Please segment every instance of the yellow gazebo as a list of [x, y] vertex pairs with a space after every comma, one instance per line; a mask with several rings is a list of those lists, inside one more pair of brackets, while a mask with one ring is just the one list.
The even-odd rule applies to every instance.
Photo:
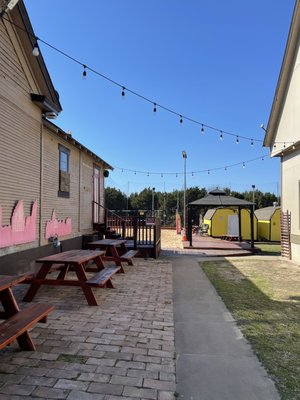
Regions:
[[[228, 224], [238, 224], [238, 212], [237, 208], [231, 207], [218, 207], [220, 208], [209, 209], [204, 216], [204, 220], [203, 223], [208, 225], [208, 235], [214, 237], [221, 237], [227, 235], [228, 231]], [[251, 217], [250, 213], [248, 209], [241, 209], [241, 234], [242, 240], [251, 240]], [[254, 215], [254, 240], [257, 240], [257, 219]]]
[[237, 210], [237, 218], [233, 215], [228, 215], [228, 220], [226, 234], [227, 234], [229, 230], [229, 235], [237, 237], [240, 243], [242, 240], [242, 218], [241, 214], [243, 209], [247, 209], [249, 214], [250, 222], [250, 234], [251, 248], [254, 248], [254, 214], [253, 209], [254, 203], [228, 195], [227, 195], [225, 191], [218, 189], [214, 189], [216, 190], [211, 191], [205, 196], [188, 204], [188, 239], [190, 243], [190, 246], [192, 246], [192, 216], [196, 208], [214, 208], [214, 209], [222, 207], [225, 208], [231, 208]]

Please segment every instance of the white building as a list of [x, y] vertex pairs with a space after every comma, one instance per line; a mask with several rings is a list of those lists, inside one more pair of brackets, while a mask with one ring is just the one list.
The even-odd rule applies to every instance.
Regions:
[[290, 237], [291, 251], [291, 257], [295, 262], [300, 262], [300, 50], [300, 0], [296, 0], [295, 7], [285, 52], [269, 119], [263, 146], [269, 147], [271, 151], [271, 156], [281, 157], [281, 206], [283, 212], [289, 211], [291, 215], [291, 233]]

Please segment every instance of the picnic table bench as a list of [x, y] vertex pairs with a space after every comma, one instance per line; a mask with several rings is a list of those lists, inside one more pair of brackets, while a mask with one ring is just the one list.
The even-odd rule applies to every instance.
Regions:
[[35, 346], [28, 331], [32, 326], [38, 322], [46, 322], [46, 317], [54, 308], [52, 305], [39, 303], [34, 304], [20, 310], [11, 288], [18, 283], [25, 283], [28, 278], [26, 274], [19, 276], [7, 276], [0, 279], [0, 300], [4, 309], [0, 313], [0, 318], [6, 320], [0, 324], [0, 349], [1, 349], [10, 344], [12, 341], [17, 340], [19, 345], [22, 350], [35, 350]]
[[123, 274], [124, 270], [122, 266], [122, 262], [127, 262], [128, 265], [133, 265], [132, 258], [139, 252], [136, 250], [127, 250], [126, 244], [126, 240], [120, 239], [104, 239], [89, 243], [89, 249], [101, 249], [105, 251], [105, 255], [103, 257], [103, 261], [114, 261], [116, 265], [120, 267]]
[[[42, 264], [39, 271], [32, 278], [30, 282], [31, 285], [23, 300], [30, 302], [35, 296], [41, 285], [68, 286], [80, 286], [84, 294], [89, 305], [99, 305], [92, 290], [92, 287], [102, 287], [113, 288], [113, 285], [111, 281], [113, 275], [119, 271], [121, 267], [105, 268], [102, 259], [105, 251], [81, 250], [71, 250], [42, 258], [35, 261]], [[58, 276], [54, 279], [47, 278], [48, 274], [55, 271], [59, 271]], [[74, 271], [76, 275], [77, 279], [67, 279], [67, 276], [70, 271]], [[90, 278], [87, 277], [86, 272], [95, 272], [96, 274]], [[89, 265], [92, 261], [95, 265], [93, 266]]]

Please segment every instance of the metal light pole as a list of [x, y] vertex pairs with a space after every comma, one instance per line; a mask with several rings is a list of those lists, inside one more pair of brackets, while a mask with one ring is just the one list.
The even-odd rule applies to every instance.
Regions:
[[252, 185], [252, 196], [253, 208], [253, 212], [255, 209], [255, 185]]
[[182, 152], [182, 156], [184, 160], [184, 193], [183, 210], [183, 229], [184, 237], [186, 234], [186, 163], [187, 155], [186, 151], [183, 150]]
[[153, 186], [152, 191], [152, 218], [154, 215], [154, 197], [155, 189]]

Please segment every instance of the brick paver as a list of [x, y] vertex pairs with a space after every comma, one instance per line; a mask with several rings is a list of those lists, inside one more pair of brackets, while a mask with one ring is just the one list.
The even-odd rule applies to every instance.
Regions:
[[[165, 400], [174, 399], [175, 387], [174, 329], [173, 320], [172, 287], [172, 264], [167, 260], [151, 260], [135, 259], [135, 266], [125, 266], [125, 274], [114, 275], [114, 289], [93, 289], [100, 305], [96, 307], [87, 305], [81, 289], [74, 287], [42, 287], [33, 302], [47, 302], [55, 305], [55, 310], [49, 315], [47, 324], [37, 324], [31, 333], [37, 348], [36, 352], [24, 352], [19, 350], [17, 342], [0, 351], [0, 398], [6, 399], [10, 396], [31, 398], [35, 397], [48, 399], [117, 400], [142, 399]], [[17, 299], [22, 305], [21, 300], [28, 286], [20, 285], [14, 289]]]

